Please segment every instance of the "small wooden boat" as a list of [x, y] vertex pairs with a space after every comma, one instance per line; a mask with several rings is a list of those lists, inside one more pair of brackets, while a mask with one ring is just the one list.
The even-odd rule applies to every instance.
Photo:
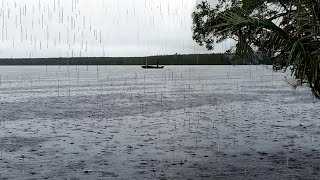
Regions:
[[163, 66], [149, 65], [145, 65], [140, 67], [144, 68], [142, 69], [162, 69], [165, 67]]

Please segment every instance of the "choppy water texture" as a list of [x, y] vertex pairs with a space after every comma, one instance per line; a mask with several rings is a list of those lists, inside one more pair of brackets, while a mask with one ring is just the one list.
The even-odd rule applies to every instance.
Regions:
[[293, 81], [284, 73], [275, 73], [265, 66], [167, 66], [162, 70], [144, 70], [137, 66], [40, 66], [36, 67], [0, 67], [1, 80], [0, 91], [0, 122], [0, 179], [187, 179], [318, 179], [320, 171], [319, 134], [319, 103], [306, 87], [295, 90], [287, 83]]

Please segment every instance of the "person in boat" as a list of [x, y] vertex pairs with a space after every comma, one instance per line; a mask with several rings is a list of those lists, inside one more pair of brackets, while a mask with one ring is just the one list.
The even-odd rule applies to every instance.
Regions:
[[158, 68], [160, 63], [159, 59], [157, 59], [157, 68]]

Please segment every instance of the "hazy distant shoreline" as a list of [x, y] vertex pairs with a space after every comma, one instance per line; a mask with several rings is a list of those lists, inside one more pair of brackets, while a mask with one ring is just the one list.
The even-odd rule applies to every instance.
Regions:
[[[188, 55], [165, 55], [159, 56], [137, 57], [68, 57], [70, 58], [65, 57], [59, 58], [4, 58], [0, 59], [0, 66], [17, 65], [143, 65], [147, 63], [150, 64], [156, 64], [157, 59], [160, 59], [160, 64], [165, 65], [230, 65], [232, 64], [230, 60], [226, 54], [192, 54]], [[258, 62], [261, 64], [271, 64], [266, 61], [264, 62]], [[240, 63], [243, 64], [250, 64], [248, 63]]]

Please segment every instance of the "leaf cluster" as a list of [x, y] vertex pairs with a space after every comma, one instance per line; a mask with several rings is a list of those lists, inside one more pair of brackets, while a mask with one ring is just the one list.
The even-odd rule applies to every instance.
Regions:
[[248, 60], [254, 61], [260, 56], [269, 57], [273, 62], [276, 69], [287, 69], [290, 67], [293, 76], [301, 82], [308, 82], [309, 85], [315, 96], [320, 97], [320, 6], [320, 0], [219, 0], [215, 7], [211, 7], [209, 3], [204, 1], [197, 5], [197, 10], [192, 14], [193, 22], [193, 39], [201, 45], [205, 45], [209, 49], [213, 49], [214, 45], [226, 39], [231, 38], [237, 42], [235, 48], [227, 51], [235, 54], [237, 59]]

